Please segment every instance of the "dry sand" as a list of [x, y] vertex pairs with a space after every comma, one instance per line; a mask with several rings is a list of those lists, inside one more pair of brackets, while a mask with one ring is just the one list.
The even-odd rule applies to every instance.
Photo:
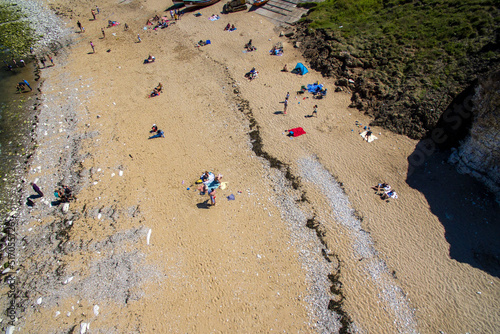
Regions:
[[[26, 258], [26, 269], [37, 263], [27, 308], [17, 327], [24, 333], [63, 333], [74, 328], [79, 333], [81, 322], [90, 323], [90, 333], [191, 333], [336, 332], [349, 321], [352, 332], [366, 333], [498, 333], [500, 329], [500, 280], [488, 273], [450, 258], [444, 227], [431, 210], [424, 195], [406, 184], [409, 157], [418, 142], [377, 129], [373, 130], [379, 139], [369, 144], [360, 138], [355, 122], [370, 123], [368, 118], [349, 107], [350, 94], [333, 92], [334, 82], [312, 71], [303, 77], [280, 71], [285, 63], [290, 70], [301, 59], [300, 53], [278, 35], [280, 29], [253, 12], [233, 13], [213, 22], [207, 18], [221, 11], [223, 2], [200, 10], [200, 18], [188, 12], [174, 25], [158, 31], [142, 30], [147, 19], [168, 9], [171, 1], [106, 1], [98, 4], [101, 10], [96, 21], [88, 21], [94, 1], [46, 1], [66, 14], [72, 9], [72, 26], [80, 19], [87, 31], [79, 35], [63, 63], [43, 72], [46, 113], [52, 108], [55, 132], [58, 125], [57, 106], [72, 105], [80, 150], [66, 168], [80, 174], [78, 201], [70, 203], [71, 223], [68, 242], [62, 243], [56, 256], [47, 252], [49, 245], [30, 246], [35, 257]], [[222, 173], [229, 187], [218, 191], [216, 207], [207, 207], [208, 197], [199, 195], [192, 183], [206, 170]], [[35, 208], [21, 233], [51, 236], [47, 226], [70, 226], [61, 213], [51, 216]], [[387, 179], [400, 196], [386, 204], [369, 187]], [[329, 89], [326, 99], [314, 100], [310, 94], [295, 95], [302, 85], [319, 81]], [[44, 152], [54, 150], [55, 141], [42, 138], [34, 166], [44, 161]], [[283, 131], [301, 125], [308, 134], [291, 140]], [[153, 122], [165, 131], [165, 138], [147, 140]], [[45, 166], [28, 177], [43, 179], [54, 173], [53, 166]], [[280, 40], [286, 51], [282, 57], [270, 56], [267, 51]], [[249, 82], [242, 76], [254, 66], [260, 72], [257, 79]], [[165, 91], [156, 98], [146, 96], [161, 81]], [[106, 30], [106, 39], [99, 38], [108, 19], [122, 23]], [[291, 94], [287, 116], [281, 113], [286, 92]], [[241, 52], [250, 38], [258, 51]], [[210, 39], [213, 44], [196, 49], [196, 41]], [[149, 53], [157, 58], [155, 64], [141, 64]], [[262, 140], [262, 153], [250, 143], [257, 138]], [[222, 31], [227, 22], [237, 25], [234, 32]], [[316, 103], [319, 117], [307, 118]], [[96, 45], [96, 53], [91, 55], [90, 40]], [[225, 198], [234, 193], [234, 202]], [[136, 43], [138, 32], [143, 42]], [[124, 32], [124, 22], [131, 28]]]

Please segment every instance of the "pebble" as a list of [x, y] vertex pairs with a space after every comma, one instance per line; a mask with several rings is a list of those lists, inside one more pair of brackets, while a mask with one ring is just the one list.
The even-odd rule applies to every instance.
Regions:
[[39, 305], [42, 303], [42, 297], [41, 297], [37, 299], [36, 303]]
[[74, 277], [72, 276], [70, 277], [69, 277], [62, 283], [65, 285], [69, 283], [73, 280]]
[[98, 316], [99, 314], [99, 307], [98, 305], [94, 305], [93, 310], [95, 316]]

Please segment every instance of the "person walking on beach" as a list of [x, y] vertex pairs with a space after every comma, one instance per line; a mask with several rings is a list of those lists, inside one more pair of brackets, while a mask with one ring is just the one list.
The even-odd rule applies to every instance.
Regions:
[[105, 37], [105, 33], [104, 28], [101, 28], [102, 36], [103, 34], [103, 40]]
[[284, 107], [283, 114], [287, 114], [288, 99], [287, 98], [284, 102]]
[[41, 56], [40, 59], [41, 64], [42, 62], [43, 68], [45, 68], [45, 60], [46, 62], [45, 56]]
[[124, 30], [127, 31], [129, 27], [127, 23], [125, 23], [124, 26]]
[[318, 106], [316, 105], [314, 105], [313, 109], [314, 107], [311, 117], [314, 116], [318, 117], [317, 116], [317, 110]]
[[96, 15], [94, 10], [92, 8], [91, 12], [93, 17], [93, 20], [96, 20]]
[[95, 52], [95, 47], [92, 41], [90, 41], [90, 45], [93, 51], [94, 54]]
[[33, 189], [39, 196], [39, 197], [43, 197], [44, 195], [43, 193], [37, 185], [33, 182], [31, 182], [31, 185]]
[[55, 65], [53, 59], [49, 54], [48, 57], [53, 67]]
[[100, 10], [98, 6], [96, 4], [96, 8], [97, 14], [100, 14]]
[[172, 20], [174, 18], [173, 11], [174, 10], [170, 10], [170, 15]]
[[142, 40], [141, 39], [139, 33], [137, 36], [138, 40], [137, 44], [138, 43], [141, 43]]
[[290, 95], [289, 92], [287, 92], [285, 100], [288, 100]]

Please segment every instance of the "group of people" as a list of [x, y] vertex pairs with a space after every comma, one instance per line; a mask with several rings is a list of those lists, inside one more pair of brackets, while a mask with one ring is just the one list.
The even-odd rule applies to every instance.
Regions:
[[180, 20], [180, 18], [183, 13], [183, 12], [179, 10], [177, 8], [173, 10], [170, 10], [170, 15], [172, 20], [173, 19], [177, 21], [178, 20]]
[[219, 173], [216, 177], [212, 172], [205, 171], [200, 178], [202, 185], [198, 187], [199, 192], [200, 190], [200, 195], [208, 194], [210, 198], [211, 203], [212, 207], [216, 205], [216, 191], [221, 185], [223, 175]]
[[258, 70], [257, 72], [254, 66], [250, 71], [245, 74], [245, 77], [249, 79], [249, 80], [253, 80], [253, 79], [257, 78], [258, 74]]
[[75, 198], [72, 192], [71, 188], [66, 185], [62, 185], [60, 188], [56, 189], [56, 190], [54, 193], [55, 197], [61, 202], [68, 202], [71, 200], [75, 199]]
[[384, 182], [385, 183], [381, 183], [371, 188], [376, 191], [376, 194], [379, 194], [383, 200], [393, 199], [397, 199], [398, 197], [397, 193], [393, 190], [389, 184]]
[[236, 29], [235, 25], [233, 23], [232, 26], [229, 22], [224, 29], [224, 31], [235, 31]]

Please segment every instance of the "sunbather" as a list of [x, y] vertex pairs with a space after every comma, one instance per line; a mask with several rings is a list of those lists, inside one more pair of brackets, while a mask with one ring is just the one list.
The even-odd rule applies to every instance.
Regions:
[[159, 137], [163, 138], [166, 136], [164, 136], [164, 132], [161, 130], [157, 130], [157, 133], [154, 135], [148, 138], [148, 139], [161, 138]]
[[380, 197], [384, 200], [391, 198], [396, 199], [398, 198], [397, 193], [393, 190], [389, 191], [387, 191]]
[[391, 186], [388, 184], [384, 182], [385, 183], [380, 183], [376, 186], [375, 186], [371, 188], [377, 191], [389, 191], [391, 190]]
[[224, 29], [224, 31], [228, 31], [231, 27], [230, 23], [228, 23]]

